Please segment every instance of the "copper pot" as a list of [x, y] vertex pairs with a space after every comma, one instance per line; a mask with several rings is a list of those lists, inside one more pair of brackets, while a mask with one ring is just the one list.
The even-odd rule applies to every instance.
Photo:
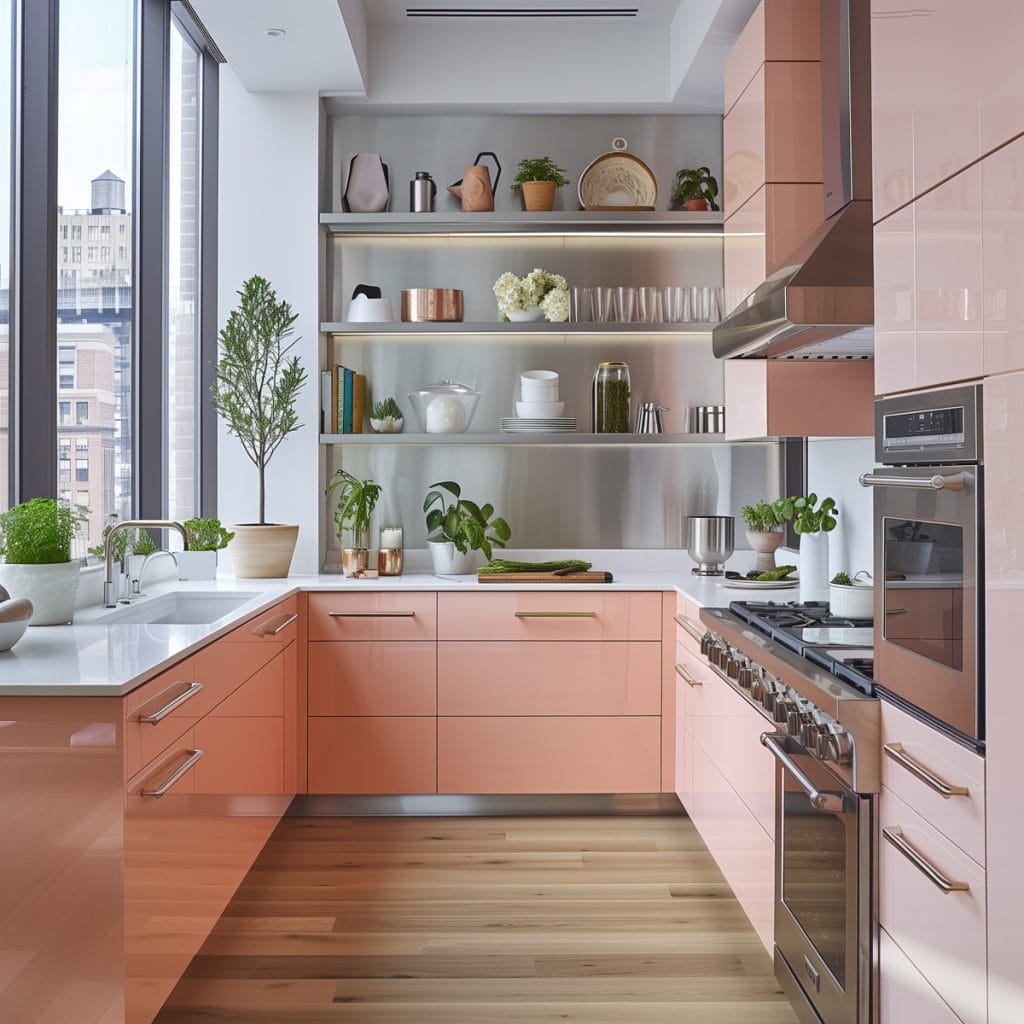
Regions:
[[463, 318], [463, 293], [461, 289], [438, 288], [415, 288], [402, 290], [401, 295], [401, 318], [403, 322], [461, 322]]

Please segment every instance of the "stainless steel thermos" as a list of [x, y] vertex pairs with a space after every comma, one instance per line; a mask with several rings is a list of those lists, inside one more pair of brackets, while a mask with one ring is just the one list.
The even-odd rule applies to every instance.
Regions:
[[428, 172], [416, 171], [414, 178], [410, 180], [410, 212], [433, 212], [436, 195], [436, 185]]

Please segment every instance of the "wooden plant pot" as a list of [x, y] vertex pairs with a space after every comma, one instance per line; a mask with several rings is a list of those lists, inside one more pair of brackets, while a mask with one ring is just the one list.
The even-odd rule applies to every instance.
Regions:
[[230, 526], [236, 535], [229, 545], [235, 577], [249, 579], [271, 579], [284, 578], [288, 576], [299, 529], [298, 525], [282, 524], [242, 524]]
[[525, 211], [553, 211], [557, 187], [554, 182], [546, 181], [530, 181], [522, 183], [521, 188]]

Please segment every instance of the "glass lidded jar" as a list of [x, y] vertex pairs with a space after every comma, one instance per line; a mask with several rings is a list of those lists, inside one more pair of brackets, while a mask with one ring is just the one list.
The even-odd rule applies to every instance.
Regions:
[[631, 408], [630, 383], [629, 367], [626, 363], [617, 361], [600, 362], [595, 370], [592, 388], [592, 429], [594, 433], [626, 433], [630, 432]]

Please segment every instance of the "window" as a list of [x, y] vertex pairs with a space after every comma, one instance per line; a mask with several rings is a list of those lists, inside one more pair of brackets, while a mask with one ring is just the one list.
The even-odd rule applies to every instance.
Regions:
[[77, 438], [75, 446], [77, 452], [88, 452], [89, 448], [89, 441], [85, 438]]
[[[114, 265], [108, 246], [88, 245], [84, 256], [96, 278], [116, 289], [117, 301], [112, 305], [104, 304], [100, 287], [57, 293], [59, 350], [68, 345], [82, 372], [73, 375], [82, 400], [75, 400], [75, 424], [86, 429], [82, 438], [99, 459], [97, 471], [89, 474], [89, 459], [76, 459], [75, 482], [89, 486], [76, 489], [76, 502], [88, 506], [87, 543], [97, 544], [109, 514], [128, 519], [133, 509], [132, 478], [133, 452], [132, 424], [133, 268], [130, 244], [135, 146], [135, 44], [137, 0], [60, 0], [58, 33], [57, 202], [61, 209], [83, 211], [107, 210], [116, 213], [69, 213], [71, 240], [92, 242], [99, 241], [112, 216], [121, 216], [127, 258]], [[70, 403], [58, 400], [58, 417], [63, 424], [70, 418]], [[72, 246], [72, 264], [83, 263], [82, 245]], [[60, 385], [68, 378], [61, 363]]]
[[62, 345], [58, 349], [58, 389], [63, 390], [73, 389], [75, 385], [75, 347]]
[[62, 401], [64, 400], [58, 402], [58, 420], [60, 424], [65, 425], [70, 424], [71, 414], [71, 405], [70, 401]]

